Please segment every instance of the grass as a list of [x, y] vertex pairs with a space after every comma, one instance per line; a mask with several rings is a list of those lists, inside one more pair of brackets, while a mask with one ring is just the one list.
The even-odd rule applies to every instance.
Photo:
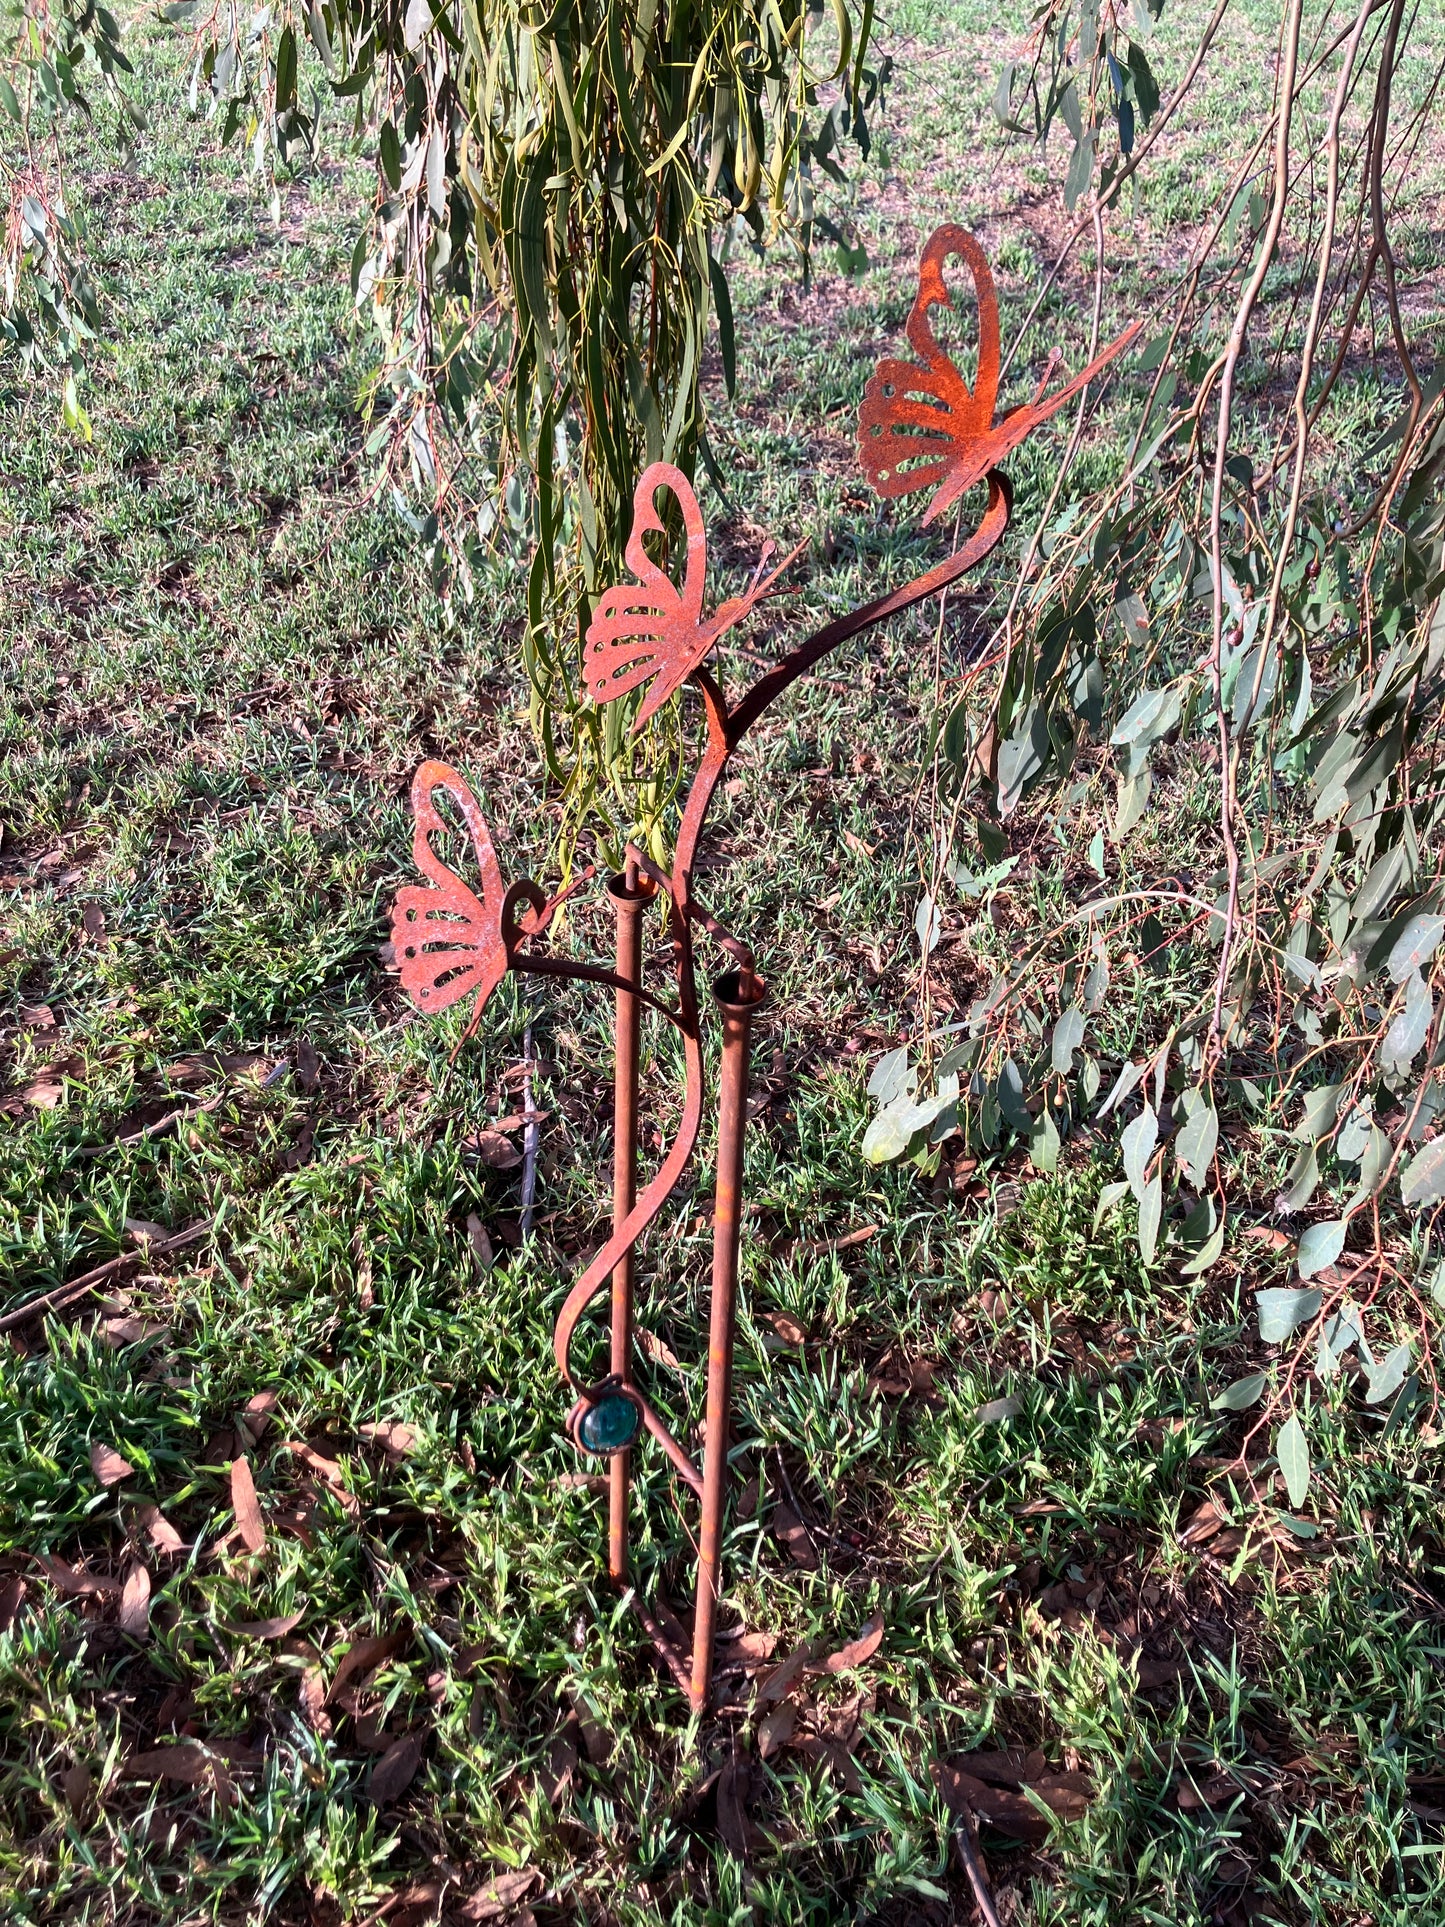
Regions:
[[[1442, 1584], [1437, 1467], [1422, 1439], [1359, 1419], [1339, 1385], [1315, 1393], [1313, 1537], [1280, 1522], [1272, 1463], [1220, 1482], [1250, 1420], [1210, 1409], [1222, 1385], [1264, 1365], [1248, 1290], [1288, 1275], [1271, 1253], [1191, 1280], [1094, 1209], [1107, 1160], [1083, 1138], [1053, 1178], [1028, 1181], [1017, 1152], [950, 1183], [862, 1165], [863, 1069], [910, 1009], [908, 816], [932, 682], [933, 618], [898, 624], [799, 690], [741, 765], [715, 832], [709, 893], [766, 957], [775, 992], [757, 1049], [762, 1106], [750, 1137], [736, 1459], [749, 1498], [730, 1528], [725, 1619], [779, 1659], [805, 1640], [833, 1652], [881, 1612], [884, 1643], [865, 1665], [798, 1686], [793, 1744], [759, 1757], [757, 1679], [735, 1671], [719, 1715], [692, 1723], [602, 1572], [605, 1508], [563, 1438], [550, 1324], [598, 1224], [607, 1150], [605, 1013], [591, 999], [504, 991], [455, 1067], [453, 1025], [415, 1021], [382, 957], [388, 901], [410, 868], [405, 782], [424, 753], [456, 761], [484, 794], [510, 877], [545, 865], [548, 836], [516, 659], [522, 584], [504, 559], [460, 623], [450, 620], [398, 520], [367, 497], [355, 401], [365, 364], [344, 283], [364, 169], [341, 155], [291, 187], [279, 231], [184, 106], [176, 58], [137, 25], [152, 130], [132, 157], [100, 126], [76, 150], [112, 324], [85, 389], [94, 442], [62, 436], [46, 394], [11, 386], [0, 401], [5, 576], [0, 791], [7, 1125], [0, 1142], [0, 1242], [11, 1304], [137, 1247], [134, 1224], [213, 1229], [7, 1342], [0, 1356], [0, 1597], [25, 1596], [0, 1644], [0, 1897], [15, 1922], [481, 1920], [491, 1902], [544, 1922], [945, 1921], [970, 1914], [933, 1763], [981, 1748], [1028, 1747], [1088, 1781], [1082, 1811], [1025, 1843], [983, 1832], [1001, 1915], [1014, 1923], [1421, 1923], [1445, 1917]], [[860, 175], [855, 212], [875, 266], [856, 291], [827, 276], [811, 304], [773, 275], [740, 276], [741, 403], [724, 418], [740, 505], [765, 528], [831, 531], [807, 604], [839, 608], [923, 546], [870, 506], [848, 454], [863, 375], [904, 318], [918, 238], [946, 216], [983, 226], [1015, 324], [1057, 218], [1044, 163], [1007, 160], [987, 117], [994, 68], [1023, 27], [961, 1], [908, 12], [884, 155]], [[700, 1411], [709, 1195], [707, 1162], [643, 1251], [640, 1299], [659, 1400], [685, 1428]], [[1219, 108], [1273, 30], [1258, 6], [1120, 244], [1119, 309], [1187, 227], [1240, 132]], [[525, 1015], [546, 1065], [541, 1224], [519, 1242], [516, 1177], [480, 1157], [477, 1134], [514, 1110]], [[644, 1454], [636, 1558], [645, 1591], [687, 1609], [690, 1513]], [[269, 1530], [259, 1552], [237, 1538], [228, 1463], [244, 1448]], [[1080, 284], [1066, 283], [1019, 364], [1081, 337]], [[191, 1739], [224, 1749], [194, 1784], [133, 1763]], [[1019, 452], [1020, 530], [1043, 500], [1058, 439]], [[122, 1631], [118, 1588], [138, 1565], [150, 1574], [149, 1638]], [[1133, 425], [1124, 385], [1085, 453], [1102, 473]], [[956, 604], [943, 641], [952, 662], [986, 620], [988, 586]], [[1132, 861], [1168, 862], [1204, 793], [1183, 770], [1173, 850], [1146, 843]], [[1049, 875], [1034, 861], [1014, 881], [1011, 915], [1042, 913]], [[670, 1063], [662, 1044], [648, 1074], [649, 1124], [667, 1130]], [[102, 1590], [66, 1594], [36, 1556], [86, 1570]], [[1119, 1021], [1169, 990], [1136, 970]], [[1085, 804], [1059, 834], [1077, 862], [1095, 821]], [[107, 1445], [133, 1470], [102, 1487], [90, 1453]], [[721, 556], [750, 542], [711, 501]], [[144, 1507], [162, 1507], [181, 1549], [156, 1546]], [[606, 929], [584, 910], [575, 941], [601, 949]], [[389, 1797], [381, 1761], [417, 1768]], [[361, 1428], [406, 1426], [398, 1453]]]

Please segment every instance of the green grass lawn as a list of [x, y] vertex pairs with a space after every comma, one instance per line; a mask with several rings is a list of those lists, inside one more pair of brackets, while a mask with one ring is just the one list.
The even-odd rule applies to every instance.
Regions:
[[[325, 163], [290, 186], [279, 226], [185, 106], [185, 61], [137, 23], [151, 128], [130, 155], [102, 123], [74, 151], [110, 325], [82, 389], [95, 440], [63, 434], [52, 397], [0, 363], [0, 874], [1, 1252], [10, 1307], [125, 1253], [140, 1257], [96, 1294], [9, 1331], [0, 1358], [0, 1913], [18, 1923], [473, 1921], [935, 1923], [972, 1918], [935, 1764], [982, 1750], [995, 1780], [1061, 1775], [1063, 1815], [981, 1835], [1001, 1918], [1014, 1923], [1428, 1923], [1445, 1919], [1445, 1594], [1437, 1459], [1422, 1435], [1359, 1422], [1340, 1388], [1315, 1392], [1310, 1517], [1292, 1522], [1262, 1436], [1228, 1473], [1251, 1424], [1209, 1401], [1266, 1360], [1248, 1292], [1289, 1274], [1269, 1245], [1193, 1279], [1094, 1208], [1114, 1154], [1082, 1134], [1051, 1178], [1031, 1179], [1021, 1151], [933, 1180], [862, 1164], [866, 1064], [898, 1038], [912, 998], [913, 806], [933, 681], [936, 611], [894, 624], [799, 686], [741, 760], [710, 839], [709, 901], [756, 944], [774, 989], [758, 1040], [738, 1368], [737, 1483], [723, 1622], [738, 1638], [717, 1713], [694, 1723], [605, 1574], [606, 1502], [563, 1437], [551, 1322], [606, 1213], [608, 1017], [599, 999], [505, 987], [454, 1066], [460, 1024], [418, 1021], [386, 963], [387, 904], [411, 868], [406, 782], [424, 754], [456, 762], [485, 799], [509, 878], [545, 866], [550, 836], [520, 670], [521, 563], [499, 556], [470, 608], [449, 612], [391, 506], [370, 499], [357, 400], [367, 362], [345, 274], [368, 175], [332, 127]], [[956, 0], [891, 22], [899, 65], [879, 148], [852, 193], [873, 266], [856, 287], [825, 271], [808, 297], [778, 269], [739, 272], [740, 398], [717, 422], [734, 508], [705, 497], [719, 559], [755, 553], [755, 529], [818, 537], [805, 591], [777, 624], [848, 604], [938, 549], [870, 501], [850, 457], [861, 385], [906, 315], [918, 245], [938, 219], [977, 224], [999, 264], [1008, 339], [1061, 224], [1053, 164], [1003, 148], [987, 102], [1026, 16]], [[1127, 314], [1245, 136], [1229, 94], [1273, 46], [1274, 14], [1257, 4], [1232, 23], [1225, 64], [1119, 229], [1106, 326]], [[705, 1142], [693, 1182], [643, 1247], [639, 1306], [657, 1399], [684, 1431], [702, 1410], [710, 1191]], [[693, 1513], [649, 1451], [639, 1473], [638, 1585], [687, 1614]], [[546, 1111], [536, 1235], [519, 1239], [517, 1172], [489, 1164], [480, 1133], [515, 1111], [529, 1015]], [[1088, 265], [1038, 317], [1014, 380], [1023, 393], [1052, 341], [1082, 359]], [[1208, 797], [1185, 768], [1131, 862], [1176, 861]], [[765, 1697], [770, 1663], [838, 1650], [880, 1613], [883, 1643], [866, 1662]], [[1006, 566], [955, 601], [940, 637], [946, 671], [978, 641]], [[1084, 478], [1116, 462], [1139, 402], [1124, 380], [1085, 447]], [[1014, 458], [1022, 541], [1063, 445], [1055, 430]], [[253, 1552], [237, 1531], [230, 1461], [248, 1457], [266, 1540]], [[647, 1129], [670, 1135], [674, 1061], [649, 1041]], [[1049, 873], [1031, 844], [1004, 916], [1042, 916]], [[1437, 265], [1438, 159], [1423, 176], [1417, 272]], [[1164, 992], [1140, 971], [1119, 980], [1120, 1024]], [[1077, 863], [1098, 819], [1087, 803], [1054, 840]], [[1261, 1183], [1288, 1159], [1284, 1129], [1260, 1131]], [[1164, 70], [1203, 12], [1191, 6], [1160, 35]], [[605, 954], [601, 913], [581, 911], [571, 940]], [[150, 1250], [146, 1226], [200, 1234], [174, 1254]]]

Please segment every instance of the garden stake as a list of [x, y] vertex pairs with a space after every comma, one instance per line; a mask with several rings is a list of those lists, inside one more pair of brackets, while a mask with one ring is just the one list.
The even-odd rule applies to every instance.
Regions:
[[[1132, 327], [1062, 390], [992, 422], [998, 375], [998, 308], [987, 261], [967, 231], [947, 226], [931, 237], [907, 334], [919, 361], [884, 360], [868, 383], [860, 425], [860, 458], [875, 488], [889, 496], [933, 489], [928, 521], [978, 480], [987, 481], [987, 501], [979, 527], [951, 557], [902, 587], [826, 624], [757, 679], [732, 708], [705, 663], [717, 641], [770, 593], [799, 551], [766, 576], [767, 546], [747, 592], [703, 617], [707, 537], [689, 480], [671, 464], [654, 462], [638, 482], [626, 559], [635, 581], [604, 592], [587, 631], [584, 666], [593, 700], [607, 703], [649, 684], [633, 729], [687, 682], [702, 698], [707, 738], [683, 808], [670, 873], [629, 844], [625, 872], [607, 881], [616, 919], [614, 967], [574, 961], [535, 949], [565, 900], [593, 878], [589, 867], [551, 899], [530, 879], [505, 886], [484, 815], [458, 772], [439, 762], [424, 762], [413, 780], [414, 859], [428, 883], [398, 893], [391, 932], [404, 988], [423, 1009], [437, 1012], [474, 993], [475, 1006], [462, 1041], [474, 1031], [486, 1000], [508, 970], [601, 984], [614, 992], [614, 1149], [611, 1235], [569, 1292], [554, 1331], [554, 1351], [564, 1380], [577, 1394], [565, 1427], [580, 1450], [609, 1458], [608, 1572], [619, 1583], [628, 1578], [630, 1458], [645, 1429], [701, 1501], [691, 1667], [643, 1607], [643, 1619], [696, 1710], [709, 1699], [727, 1482], [750, 1034], [766, 990], [750, 950], [723, 927], [693, 893], [693, 872], [709, 806], [733, 751], [770, 704], [813, 664], [851, 638], [948, 588], [988, 555], [1008, 528], [1012, 491], [996, 463], [1120, 352], [1137, 330]], [[635, 1381], [633, 1353], [634, 1252], [639, 1240], [675, 1190], [695, 1149], [704, 1110], [703, 1042], [694, 953], [695, 931], [713, 940], [733, 962], [712, 988], [722, 1027], [704, 1460], [701, 1472]], [[686, 1061], [682, 1110], [673, 1143], [639, 1197], [636, 1192], [640, 1020], [645, 1005], [678, 1031]], [[979, 308], [980, 366], [972, 392], [932, 336], [930, 311], [950, 302], [942, 266], [961, 256], [973, 276]], [[570, 1359], [575, 1328], [590, 1302], [611, 1283], [609, 1374], [597, 1383], [579, 1385]], [[482, 883], [480, 895], [440, 860], [430, 838], [445, 827], [434, 801], [438, 789], [451, 795], [471, 836]], [[661, 1000], [643, 985], [643, 916], [654, 901], [660, 906], [671, 942], [676, 1003]], [[645, 535], [666, 536], [654, 498], [665, 487], [680, 509], [687, 549], [680, 590], [644, 547]]]

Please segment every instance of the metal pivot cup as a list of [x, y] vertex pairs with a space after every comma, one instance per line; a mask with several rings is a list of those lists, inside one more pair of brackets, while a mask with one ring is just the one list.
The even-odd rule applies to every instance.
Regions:
[[747, 1105], [750, 1034], [753, 1013], [763, 1001], [766, 985], [750, 969], [726, 974], [715, 981], [713, 991], [724, 1024], [719, 1081], [719, 1113], [704, 1461], [690, 1699], [695, 1710], [706, 1704], [711, 1684], [716, 1607], [720, 1588], [720, 1557], [730, 1434], [730, 1411], [741, 1215], [744, 1135]]

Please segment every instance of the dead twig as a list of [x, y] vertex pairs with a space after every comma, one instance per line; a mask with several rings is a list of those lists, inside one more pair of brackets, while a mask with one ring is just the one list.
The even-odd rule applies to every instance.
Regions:
[[104, 1144], [79, 1147], [75, 1155], [86, 1158], [96, 1157], [114, 1149], [132, 1147], [159, 1135], [179, 1123], [188, 1121], [215, 1110], [223, 1100], [225, 1093], [205, 1101], [196, 1098], [184, 1098], [185, 1108], [178, 1108], [137, 1131]]
[[167, 1238], [148, 1240], [142, 1249], [110, 1259], [78, 1278], [35, 1297], [0, 1317], [0, 1333], [8, 1331], [41, 1313], [64, 1308], [98, 1287], [148, 1259], [184, 1248], [199, 1241], [214, 1227], [215, 1218], [208, 1218]]
[[965, 1807], [964, 1814], [955, 1829], [954, 1835], [962, 1865], [967, 1876], [979, 1914], [986, 1927], [1002, 1927], [988, 1883], [986, 1868], [976, 1840], [976, 1823], [972, 1810]]

